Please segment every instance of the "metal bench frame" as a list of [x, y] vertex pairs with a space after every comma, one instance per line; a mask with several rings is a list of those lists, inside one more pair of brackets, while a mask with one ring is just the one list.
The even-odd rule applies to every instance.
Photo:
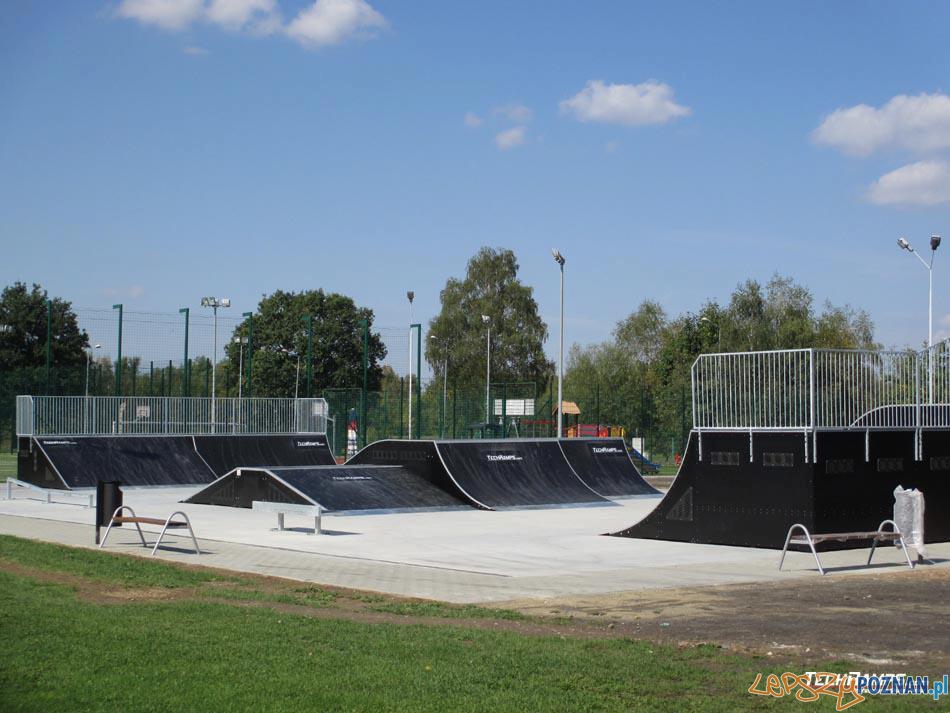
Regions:
[[[187, 527], [191, 537], [197, 555], [201, 554], [200, 549], [188, 516], [182, 511], [175, 511], [165, 519], [161, 532], [152, 549], [151, 556], [155, 555], [167, 530]], [[104, 546], [113, 525], [123, 510], [128, 510], [131, 515], [131, 518], [124, 518], [119, 522], [131, 522], [135, 525], [142, 543], [143, 547], [148, 547], [142, 530], [140, 526], [141, 521], [151, 520], [153, 518], [140, 518], [129, 505], [121, 505], [113, 513], [104, 535], [98, 547], [100, 550]], [[179, 514], [185, 522], [173, 522], [173, 518]]]
[[[841, 533], [816, 534], [812, 535], [804, 525], [799, 523], [793, 524], [789, 529], [783, 549], [778, 569], [781, 570], [790, 545], [809, 546], [821, 575], [827, 574], [822, 566], [814, 544], [828, 541], [871, 540], [872, 544], [866, 566], [870, 566], [878, 542], [885, 541], [899, 543], [910, 568], [915, 568], [906, 547], [903, 536], [895, 522], [889, 519], [882, 521], [876, 531], [869, 531]], [[804, 537], [792, 538], [793, 534], [796, 529], [800, 529], [804, 533]], [[890, 531], [882, 529], [889, 524], [894, 530]]]

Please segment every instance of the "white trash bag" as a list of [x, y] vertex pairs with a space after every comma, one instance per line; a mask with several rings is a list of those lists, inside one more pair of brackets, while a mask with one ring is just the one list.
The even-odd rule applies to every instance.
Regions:
[[914, 548], [921, 558], [926, 558], [926, 550], [924, 542], [924, 515], [925, 503], [923, 493], [916, 489], [905, 489], [899, 485], [894, 491], [895, 502], [894, 507], [894, 520], [903, 537], [905, 544]]

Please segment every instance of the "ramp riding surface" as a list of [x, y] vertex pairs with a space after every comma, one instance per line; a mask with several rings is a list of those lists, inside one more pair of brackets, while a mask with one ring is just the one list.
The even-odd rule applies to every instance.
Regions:
[[584, 484], [568, 463], [556, 439], [529, 440], [525, 439], [437, 441], [436, 448], [450, 477], [468, 497], [482, 507], [490, 509], [522, 507], [585, 505], [613, 505], [610, 501], [600, 496]]
[[[923, 431], [920, 442], [922, 459], [915, 458], [916, 434], [913, 430], [877, 431], [826, 431], [817, 433], [812, 446], [801, 433], [760, 431], [746, 432], [704, 432], [700, 457], [699, 437], [695, 430], [690, 435], [682, 465], [667, 494], [646, 518], [615, 535], [630, 537], [781, 549], [790, 525], [801, 522], [813, 533], [869, 531], [875, 529], [882, 520], [892, 518], [895, 487], [919, 488], [926, 496], [925, 533], [926, 542], [950, 541], [950, 522], [945, 514], [950, 497], [950, 430]], [[855, 544], [824, 544], [823, 549], [841, 549]]]
[[345, 465], [401, 465], [457, 499], [474, 507], [485, 508], [485, 506], [473, 500], [461, 489], [448, 472], [438, 452], [435, 441], [428, 440], [410, 440], [384, 439], [370, 444], [352, 457]]
[[190, 437], [172, 436], [117, 436], [113, 437], [83, 437], [33, 438], [33, 452], [21, 448], [18, 460], [18, 478], [45, 488], [72, 488], [95, 487], [98, 481], [117, 481], [130, 486], [175, 485], [210, 483], [216, 476], [196, 453]]
[[659, 495], [660, 493], [643, 479], [627, 452], [623, 440], [618, 438], [601, 438], [595, 439], [569, 438], [559, 440], [562, 451], [574, 471], [591, 490], [604, 497], [624, 497], [646, 495]]
[[280, 502], [319, 505], [329, 512], [389, 512], [458, 509], [468, 510], [469, 506], [407, 469], [399, 466], [347, 466], [240, 468], [230, 472], [187, 500], [189, 503], [251, 508], [253, 501]]
[[219, 478], [236, 468], [258, 466], [281, 466], [285, 467], [337, 465], [323, 434], [304, 434], [292, 436], [232, 435], [206, 435], [194, 437], [194, 448]]

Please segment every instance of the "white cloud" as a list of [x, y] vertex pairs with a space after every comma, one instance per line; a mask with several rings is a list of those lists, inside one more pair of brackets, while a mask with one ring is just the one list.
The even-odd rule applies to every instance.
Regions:
[[950, 165], [940, 161], [922, 161], [904, 166], [882, 176], [869, 187], [868, 198], [874, 204], [934, 205], [950, 202]]
[[894, 147], [920, 152], [950, 148], [950, 96], [941, 93], [927, 94], [923, 93], [917, 96], [897, 95], [879, 108], [861, 104], [848, 108], [841, 108], [827, 116], [813, 133], [812, 138], [817, 143], [834, 147], [848, 154], [865, 156], [879, 149]]
[[135, 20], [141, 23], [156, 25], [165, 29], [174, 30], [183, 29], [202, 16], [203, 10], [203, 0], [123, 0], [115, 12], [119, 17]]
[[365, 0], [317, 0], [299, 12], [291, 22], [285, 25], [277, 0], [122, 0], [116, 11], [116, 16], [171, 30], [183, 30], [198, 22], [206, 22], [231, 31], [243, 31], [266, 35], [281, 32], [305, 46], [315, 48], [339, 43], [351, 37], [368, 37], [387, 25], [385, 18]]
[[519, 126], [499, 132], [493, 139], [500, 150], [508, 150], [524, 143], [526, 130], [524, 126]]
[[233, 31], [249, 28], [256, 30], [262, 28], [272, 31], [281, 25], [276, 0], [211, 0], [206, 12], [207, 20]]
[[183, 53], [190, 55], [196, 56], [200, 56], [209, 54], [209, 50], [201, 47], [195, 46], [188, 46], [183, 49]]
[[560, 102], [560, 108], [563, 113], [570, 114], [582, 122], [600, 122], [634, 126], [665, 123], [671, 120], [691, 114], [691, 108], [676, 103], [672, 89], [669, 85], [651, 80], [640, 84], [606, 84], [600, 80], [591, 80], [576, 95]]
[[471, 128], [476, 128], [482, 125], [483, 119], [477, 115], [472, 112], [465, 113], [464, 122], [465, 126]]
[[301, 11], [297, 16], [285, 29], [288, 35], [306, 47], [314, 48], [336, 44], [354, 36], [372, 36], [373, 32], [386, 26], [386, 19], [364, 0], [316, 0], [313, 5]]
[[520, 123], [525, 123], [531, 120], [533, 113], [529, 108], [521, 104], [511, 104], [497, 107], [492, 111], [496, 115], [500, 115], [513, 122]]

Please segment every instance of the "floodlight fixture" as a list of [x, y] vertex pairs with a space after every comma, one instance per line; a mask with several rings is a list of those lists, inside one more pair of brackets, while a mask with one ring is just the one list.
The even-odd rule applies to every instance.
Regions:
[[930, 242], [931, 250], [934, 251], [938, 248], [941, 242], [941, 236], [937, 235], [932, 235], [930, 238]]
[[909, 243], [904, 237], [901, 237], [896, 241], [900, 248], [908, 251], [913, 252], [913, 248]]

